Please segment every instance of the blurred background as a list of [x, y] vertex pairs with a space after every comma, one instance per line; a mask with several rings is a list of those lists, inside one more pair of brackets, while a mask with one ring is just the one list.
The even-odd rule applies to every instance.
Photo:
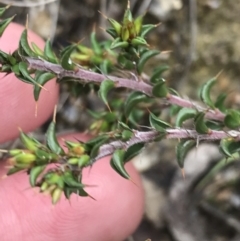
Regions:
[[[149, 238], [153, 241], [240, 241], [240, 165], [237, 158], [225, 161], [214, 144], [204, 143], [190, 152], [185, 161], [186, 180], [182, 178], [181, 172], [176, 163], [174, 150], [176, 142], [172, 141], [163, 141], [160, 143], [150, 144], [140, 156], [134, 159], [134, 163], [141, 173], [146, 193], [146, 211], [142, 222], [136, 232], [126, 241], [144, 241]], [[214, 88], [214, 93], [229, 93], [226, 104], [240, 108], [240, 87], [239, 83], [240, 69], [240, 23], [239, 19], [240, 5], [240, 0], [231, 1], [215, 0], [131, 0], [131, 8], [135, 17], [136, 16], [147, 11], [144, 23], [162, 23], [148, 35], [147, 39], [152, 48], [156, 48], [162, 51], [157, 60], [159, 64], [166, 63], [171, 67], [165, 74], [169, 86], [174, 87], [181, 94], [195, 100], [199, 99], [197, 89], [205, 82], [222, 71], [217, 84]], [[110, 17], [120, 20], [126, 7], [127, 1], [117, 0], [70, 0], [10, 1], [0, 0], [1, 3], [11, 3], [13, 6], [8, 13], [19, 12], [16, 21], [25, 24], [27, 12], [29, 16], [29, 27], [45, 38], [51, 38], [55, 49], [73, 42], [77, 42], [84, 38], [83, 43], [90, 46], [89, 37], [94, 25], [96, 28], [98, 39], [103, 40], [109, 38], [104, 31], [108, 23], [98, 12], [98, 10]], [[63, 132], [84, 130], [88, 122], [88, 116], [83, 113], [83, 106], [96, 104], [93, 98], [89, 100], [69, 95], [64, 87], [62, 87], [58, 115], [58, 132]], [[47, 124], [35, 132], [36, 138], [43, 139]], [[5, 147], [18, 144], [16, 140], [14, 143], [6, 143]], [[148, 71], [156, 64], [150, 61]]]

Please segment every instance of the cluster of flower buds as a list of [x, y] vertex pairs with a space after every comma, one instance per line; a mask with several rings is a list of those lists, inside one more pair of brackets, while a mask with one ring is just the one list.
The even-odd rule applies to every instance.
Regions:
[[[79, 142], [64, 141], [68, 150], [66, 153], [59, 144], [55, 134], [55, 122], [52, 122], [48, 129], [46, 139], [46, 145], [42, 144], [33, 138], [20, 131], [20, 137], [21, 141], [25, 148], [24, 150], [18, 149], [9, 150], [9, 156], [8, 161], [10, 165], [10, 168], [7, 174], [10, 175], [20, 171], [26, 171], [29, 175], [29, 182], [32, 187], [40, 187], [40, 191], [51, 195], [53, 205], [56, 204], [59, 200], [63, 192], [68, 199], [73, 192], [81, 196], [89, 196], [84, 189], [85, 185], [81, 183], [81, 175], [82, 169], [90, 164], [90, 155], [89, 155], [91, 148], [83, 143]], [[53, 163], [57, 163], [61, 165], [57, 168], [50, 168], [52, 167], [47, 165]]]
[[57, 169], [55, 170], [51, 170], [46, 173], [42, 178], [40, 182], [36, 185], [40, 187], [40, 191], [42, 192], [50, 195], [52, 199], [52, 203], [55, 204], [59, 201], [63, 192], [68, 199], [70, 195], [72, 192], [79, 194], [79, 195], [83, 193], [87, 196], [87, 193], [82, 189], [86, 186], [85, 185], [81, 183], [81, 181], [76, 178], [70, 170], [66, 170], [62, 171], [62, 170]]
[[110, 48], [111, 43], [110, 41], [106, 41], [101, 43], [98, 42], [96, 38], [96, 33], [94, 30], [91, 34], [90, 39], [91, 47], [88, 47], [82, 44], [77, 44], [76, 49], [71, 55], [71, 59], [76, 63], [84, 67], [90, 68], [95, 71], [97, 72], [99, 69], [96, 68], [96, 66], [101, 69], [104, 73], [108, 73], [113, 65], [116, 63], [116, 55]]
[[111, 28], [109, 28], [105, 31], [108, 33], [114, 38], [114, 41], [112, 42], [111, 49], [120, 48], [125, 48], [132, 47], [136, 48], [140, 46], [148, 46], [148, 44], [144, 37], [151, 30], [157, 26], [158, 25], [149, 24], [145, 25], [141, 24], [143, 23], [144, 14], [143, 14], [139, 16], [135, 19], [133, 17], [130, 8], [130, 3], [128, 0], [128, 5], [126, 10], [121, 24], [115, 20], [111, 18], [106, 17], [110, 24], [111, 24]]

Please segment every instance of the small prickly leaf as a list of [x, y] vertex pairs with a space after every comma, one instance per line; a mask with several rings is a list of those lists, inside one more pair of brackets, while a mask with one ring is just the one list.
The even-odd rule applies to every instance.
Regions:
[[201, 89], [200, 96], [202, 101], [208, 106], [213, 109], [215, 108], [215, 106], [212, 100], [211, 101], [210, 92], [213, 86], [216, 82], [216, 78], [215, 77], [211, 79], [206, 83], [205, 83]]
[[119, 149], [115, 151], [114, 152], [110, 161], [110, 163], [112, 167], [118, 174], [127, 179], [130, 179], [130, 177], [126, 170], [125, 171], [124, 164], [124, 160], [125, 150]]
[[195, 110], [188, 108], [182, 108], [178, 113], [176, 120], [176, 127], [181, 127], [184, 121], [188, 120], [189, 119], [194, 118], [196, 114], [196, 110]]
[[13, 167], [9, 169], [6, 175], [8, 175], [8, 176], [16, 173], [22, 170], [22, 168], [20, 167]]
[[162, 73], [169, 69], [169, 66], [165, 65], [161, 65], [163, 66], [158, 67], [154, 70], [152, 76], [151, 74], [150, 82], [154, 84], [158, 82], [159, 78], [161, 78]]
[[118, 42], [114, 44], [111, 45], [111, 49], [122, 48], [127, 48], [129, 45], [130, 44], [126, 41], [121, 41], [123, 42]]
[[109, 92], [114, 86], [114, 82], [111, 80], [104, 80], [101, 84], [98, 93], [99, 96], [102, 100], [108, 107], [108, 109], [110, 109], [107, 98], [107, 96]]
[[78, 182], [70, 171], [65, 171], [63, 175], [63, 181], [70, 187], [82, 188], [85, 186], [82, 183]]
[[33, 188], [36, 184], [37, 179], [41, 173], [45, 170], [46, 166], [47, 165], [41, 165], [43, 166], [38, 166], [31, 168], [29, 178], [30, 184]]
[[132, 92], [127, 99], [124, 106], [124, 112], [126, 117], [128, 117], [130, 114], [132, 110], [138, 103], [143, 102], [148, 100], [147, 96], [144, 94], [140, 92]]
[[144, 146], [144, 143], [137, 143], [137, 144], [130, 146], [127, 150], [124, 155], [124, 163], [128, 162], [129, 161], [140, 153]]
[[187, 154], [196, 144], [195, 141], [191, 140], [181, 140], [178, 145], [177, 144], [176, 151], [177, 161], [180, 168], [183, 168], [184, 166], [184, 161]]
[[51, 122], [51, 123], [48, 128], [46, 136], [46, 142], [49, 149], [55, 153], [59, 155], [60, 153], [60, 155], [64, 154], [64, 150], [61, 147], [56, 137], [55, 128], [55, 124], [56, 126], [55, 122]]
[[20, 44], [19, 42], [20, 47], [24, 50], [24, 53], [20, 53], [31, 57], [37, 57], [37, 54], [33, 51], [29, 45], [28, 40], [28, 31], [26, 28], [22, 33], [20, 40]]
[[203, 134], [210, 134], [211, 132], [211, 131], [207, 126], [204, 120], [205, 113], [201, 112], [200, 112], [195, 116], [194, 120], [195, 124], [195, 128], [198, 133]]
[[32, 41], [31, 46], [32, 48], [35, 53], [39, 56], [43, 57], [44, 56], [44, 52], [33, 42]]
[[123, 141], [128, 141], [133, 135], [132, 131], [127, 130], [123, 130], [121, 134], [121, 137]]
[[115, 38], [119, 37], [119, 36], [115, 30], [114, 28], [110, 28], [106, 29], [106, 32], [110, 35], [115, 39]]
[[142, 28], [140, 34], [141, 37], [145, 37], [147, 33], [158, 26], [159, 25], [148, 24], [146, 25], [142, 25]]
[[166, 132], [166, 128], [171, 128], [171, 125], [168, 123], [164, 121], [163, 121], [157, 117], [157, 116], [152, 113], [150, 113], [149, 117], [149, 121], [152, 128], [156, 129], [158, 131], [166, 133], [164, 132]]
[[133, 38], [131, 41], [131, 45], [135, 46], [133, 47], [143, 46], [147, 46], [148, 45], [147, 41], [143, 38], [138, 36], [138, 37]]
[[216, 102], [215, 103], [215, 107], [219, 109], [220, 111], [225, 112], [226, 112], [226, 107], [224, 105], [225, 99], [226, 101], [227, 94], [225, 93], [221, 93], [217, 98]]
[[225, 155], [228, 157], [231, 157], [232, 156], [232, 152], [231, 154], [229, 150], [229, 144], [234, 140], [231, 138], [224, 138], [226, 139], [222, 139], [220, 143], [220, 151]]
[[1, 21], [0, 22], [0, 38], [2, 36], [4, 32], [7, 27], [11, 22], [15, 16], [13, 16], [13, 17], [5, 19]]
[[5, 7], [0, 8], [0, 18], [5, 12], [5, 11], [12, 5], [8, 5]]
[[73, 70], [75, 65], [73, 63], [70, 57], [71, 57], [72, 52], [76, 49], [76, 45], [71, 45], [67, 47], [61, 52], [61, 60], [60, 58], [61, 65], [64, 69], [69, 70]]
[[42, 86], [43, 86], [49, 81], [53, 79], [55, 75], [53, 73], [47, 72], [41, 72], [37, 77], [36, 75], [35, 81], [40, 85], [34, 85], [34, 97], [35, 101], [38, 101], [40, 93], [42, 89], [41, 85]]
[[141, 74], [143, 70], [145, 64], [148, 60], [154, 56], [159, 54], [160, 52], [157, 50], [149, 50], [145, 52], [141, 55], [137, 65], [137, 69], [139, 74]]
[[114, 30], [115, 31], [117, 36], [120, 36], [121, 31], [122, 27], [122, 25], [118, 22], [115, 20], [111, 18], [109, 18], [107, 19], [112, 26]]
[[162, 98], [167, 97], [168, 93], [168, 89], [166, 85], [166, 81], [162, 78], [163, 79], [159, 79], [158, 83], [157, 83], [153, 86], [152, 93], [155, 97], [157, 97]]
[[56, 63], [57, 65], [58, 61], [58, 60], [52, 48], [50, 39], [48, 39], [45, 44], [44, 50], [44, 54], [48, 61], [52, 62], [50, 63]]
[[240, 112], [239, 112], [235, 110], [229, 109], [231, 110], [228, 110], [224, 120], [224, 124], [229, 128], [230, 128], [234, 129], [239, 127], [240, 125]]
[[96, 38], [96, 32], [92, 32], [90, 38], [91, 43], [92, 47], [93, 50], [96, 55], [102, 55], [103, 51], [101, 47]]

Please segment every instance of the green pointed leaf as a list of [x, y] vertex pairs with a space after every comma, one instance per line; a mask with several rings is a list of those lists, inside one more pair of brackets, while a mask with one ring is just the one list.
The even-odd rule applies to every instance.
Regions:
[[158, 83], [159, 78], [161, 78], [162, 73], [169, 69], [169, 66], [165, 65], [162, 65], [162, 66], [155, 68], [152, 75], [151, 74], [150, 82], [154, 84]]
[[201, 112], [200, 112], [195, 116], [194, 120], [195, 124], [195, 128], [198, 133], [203, 134], [209, 134], [211, 131], [207, 126], [204, 120], [205, 113]]
[[176, 120], [176, 127], [181, 127], [184, 121], [188, 120], [189, 119], [194, 118], [196, 114], [196, 110], [195, 110], [188, 108], [182, 108], [178, 113]]
[[125, 57], [123, 55], [119, 55], [118, 60], [119, 66], [120, 64], [123, 69], [131, 70], [135, 68], [135, 66], [134, 62], [129, 60]]
[[92, 47], [93, 50], [96, 55], [102, 55], [103, 53], [103, 51], [101, 47], [96, 38], [96, 32], [92, 32], [90, 36], [90, 39]]
[[[22, 79], [26, 80], [24, 81], [31, 84], [39, 85], [38, 86], [40, 85], [33, 79], [29, 73], [28, 68], [28, 67], [27, 63], [23, 62], [20, 62], [18, 65], [19, 70], [22, 75], [23, 78], [19, 78], [22, 80]], [[21, 77], [20, 75], [18, 78]]]
[[154, 85], [152, 90], [152, 94], [156, 97], [162, 98], [167, 97], [168, 93], [168, 89], [167, 87], [164, 79], [160, 79], [162, 80], [159, 80], [157, 84]]
[[3, 34], [8, 25], [9, 25], [15, 16], [13, 16], [13, 17], [5, 19], [1, 21], [0, 22], [0, 36], [1, 38]]
[[127, 99], [124, 106], [124, 112], [126, 117], [128, 117], [130, 114], [132, 110], [137, 104], [141, 102], [145, 102], [149, 100], [149, 98], [144, 94], [140, 92], [132, 92]]
[[41, 165], [43, 166], [36, 166], [32, 168], [31, 168], [29, 176], [29, 181], [31, 186], [34, 187], [36, 184], [37, 179], [42, 172], [43, 174], [44, 169], [45, 171], [46, 165]]
[[98, 135], [98, 136], [94, 138], [89, 140], [90, 141], [85, 142], [85, 143], [90, 149], [97, 144], [103, 141], [103, 140], [105, 141], [109, 138], [104, 134], [102, 135]]
[[43, 57], [44, 55], [43, 51], [33, 42], [32, 41], [31, 46], [32, 48], [35, 53], [39, 56]]
[[119, 149], [114, 152], [110, 161], [110, 163], [112, 167], [118, 174], [127, 179], [130, 179], [130, 177], [126, 170], [125, 171], [124, 164], [124, 160], [125, 150]]
[[205, 83], [201, 89], [200, 96], [201, 100], [208, 106], [213, 109], [215, 108], [215, 106], [212, 100], [211, 101], [210, 93], [213, 86], [216, 82], [216, 77], [215, 77], [211, 79], [206, 83]]
[[231, 157], [232, 155], [233, 154], [229, 151], [229, 147], [230, 143], [234, 140], [231, 138], [224, 138], [226, 139], [222, 139], [220, 143], [220, 151], [225, 155], [228, 157]]
[[152, 113], [151, 112], [149, 116], [149, 120], [151, 127], [152, 127], [158, 131], [163, 132], [165, 132], [167, 128], [171, 128], [171, 125], [168, 123], [164, 121], [163, 121], [157, 117], [157, 116]]
[[61, 60], [60, 58], [61, 65], [64, 69], [69, 70], [73, 70], [75, 65], [73, 63], [70, 57], [71, 57], [72, 52], [76, 49], [77, 46], [75, 45], [71, 45], [62, 50], [61, 55]]
[[179, 112], [182, 108], [182, 107], [175, 105], [171, 105], [170, 110], [169, 108], [169, 113], [170, 117], [172, 117], [176, 115], [178, 112], [179, 114]]
[[240, 113], [238, 111], [230, 109], [231, 110], [228, 110], [224, 120], [224, 124], [229, 128], [230, 128], [234, 129], [239, 127], [240, 125]]
[[105, 30], [107, 31], [106, 32], [110, 35], [115, 39], [117, 36], [118, 38], [118, 35], [114, 28], [109, 28]]
[[69, 187], [78, 188], [82, 188], [86, 185], [84, 185], [77, 180], [73, 175], [71, 171], [65, 171], [63, 175], [63, 180]]
[[52, 80], [55, 76], [53, 73], [45, 72], [41, 72], [41, 74], [37, 76], [36, 77], [36, 82], [40, 85], [34, 85], [34, 97], [35, 101], [38, 101], [40, 93], [42, 89], [40, 86], [44, 86], [48, 81]]
[[114, 85], [114, 82], [111, 80], [104, 80], [101, 84], [98, 93], [99, 96], [102, 100], [108, 107], [110, 109], [109, 105], [108, 104], [107, 96], [110, 90], [113, 89]]
[[224, 104], [225, 100], [226, 100], [227, 94], [225, 93], [221, 93], [217, 98], [216, 102], [215, 103], [215, 107], [219, 109], [220, 111], [225, 112], [226, 112], [226, 108]]
[[0, 8], [0, 18], [10, 6], [9, 4], [8, 6]]
[[177, 161], [180, 168], [183, 168], [184, 166], [184, 161], [186, 156], [191, 149], [196, 145], [195, 141], [191, 140], [181, 140], [178, 145], [177, 144], [176, 151]]
[[118, 123], [120, 128], [123, 128], [125, 130], [132, 131], [130, 127], [126, 124], [122, 122], [119, 121]]
[[142, 25], [140, 36], [143, 37], [145, 37], [147, 33], [158, 26], [159, 25], [149, 24], [145, 24], [147, 25]]
[[93, 159], [98, 155], [99, 149], [100, 147], [108, 141], [109, 137], [105, 136], [106, 137], [101, 139], [103, 140], [97, 142], [93, 147], [91, 150], [90, 157], [92, 159]]
[[8, 175], [8, 176], [16, 173], [24, 169], [25, 168], [17, 167], [11, 167], [13, 168], [9, 169], [6, 175]]
[[[26, 28], [22, 33], [21, 37], [20, 38], [19, 46], [20, 54], [24, 56], [37, 57], [37, 55], [31, 48], [28, 42], [28, 32]], [[24, 51], [21, 51], [22, 50]]]
[[130, 146], [127, 150], [124, 155], [124, 163], [125, 163], [131, 160], [141, 152], [144, 146], [144, 143], [137, 143], [137, 144]]
[[55, 122], [52, 121], [48, 128], [46, 136], [46, 142], [49, 149], [55, 153], [59, 155], [63, 155], [64, 154], [64, 150], [61, 147], [56, 137], [55, 128], [56, 125]]
[[156, 55], [158, 55], [160, 52], [157, 50], [149, 50], [145, 52], [141, 55], [139, 60], [138, 61], [137, 66], [137, 70], [139, 74], [141, 74], [143, 70], [144, 66], [148, 60]]
[[45, 44], [44, 50], [44, 54], [48, 61], [52, 63], [56, 63], [57, 65], [58, 61], [58, 60], [52, 48], [50, 39], [48, 39]]

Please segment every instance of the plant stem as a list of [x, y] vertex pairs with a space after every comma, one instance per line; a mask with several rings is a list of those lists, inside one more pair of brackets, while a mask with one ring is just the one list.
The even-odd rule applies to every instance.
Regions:
[[[99, 159], [109, 155], [113, 154], [115, 150], [120, 149], [127, 149], [135, 144], [140, 143], [147, 143], [155, 141], [158, 138], [163, 134], [156, 130], [148, 131], [142, 132], [144, 131], [138, 131], [134, 130], [134, 135], [129, 141], [125, 142], [124, 142], [120, 140], [111, 142], [111, 143], [106, 144], [102, 145], [99, 149], [99, 154], [94, 158], [93, 163], [97, 161]], [[168, 139], [193, 139], [197, 141], [204, 141], [202, 140], [211, 141], [209, 140], [214, 141], [219, 140], [230, 137], [237, 139], [235, 140], [240, 140], [240, 132], [238, 131], [227, 131], [229, 132], [212, 130], [210, 134], [200, 134], [196, 132], [198, 131], [180, 128], [178, 129], [166, 129], [165, 138]]]
[[[80, 82], [89, 83], [93, 82], [99, 84], [101, 84], [104, 80], [108, 79], [112, 80], [115, 84], [115, 88], [123, 87], [144, 93], [145, 94], [150, 97], [153, 97], [152, 91], [153, 87], [149, 84], [142, 81], [136, 81], [118, 77], [112, 76], [107, 76], [84, 69], [79, 67], [75, 70], [67, 70], [63, 69], [61, 65], [52, 63], [42, 59], [33, 58], [29, 57], [24, 57], [28, 64], [30, 68], [37, 70], [49, 71], [57, 75], [58, 78], [60, 79], [64, 77], [70, 77]], [[212, 110], [214, 109], [209, 109], [201, 106], [189, 100], [184, 99], [176, 95], [168, 94], [167, 99], [168, 103], [176, 105], [181, 107], [192, 108], [196, 109], [199, 111], [206, 113], [206, 118], [219, 121], [223, 121], [226, 115], [218, 109]]]

